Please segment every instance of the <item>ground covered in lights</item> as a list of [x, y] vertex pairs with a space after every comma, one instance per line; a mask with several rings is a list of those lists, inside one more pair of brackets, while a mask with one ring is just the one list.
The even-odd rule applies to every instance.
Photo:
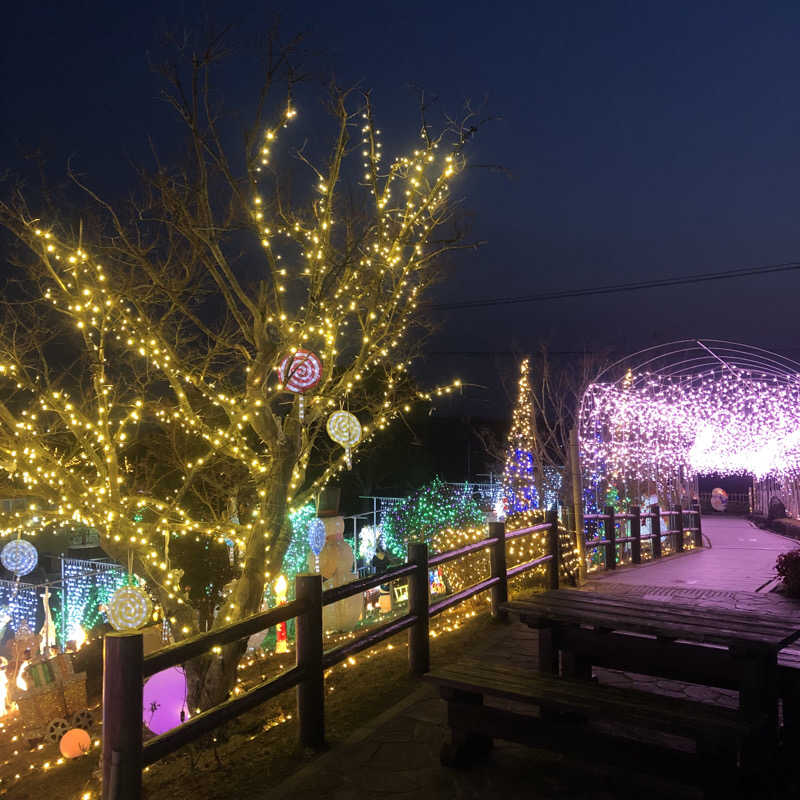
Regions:
[[[267, 791], [314, 756], [297, 750], [294, 714], [295, 695], [293, 689], [232, 722], [214, 744], [187, 747], [144, 772], [145, 798], [169, 797], [173, 800], [212, 800]], [[343, 740], [361, 725], [402, 699], [419, 683], [407, 674], [407, 633], [403, 633], [326, 672], [326, 736], [330, 745]], [[12, 720], [0, 737], [0, 795], [11, 800], [31, 800], [48, 797], [70, 800], [98, 800], [100, 791], [96, 773], [99, 763], [99, 725], [92, 728], [93, 752], [72, 762], [64, 762], [54, 744], [29, 750], [19, 738], [14, 740], [15, 726]], [[491, 623], [483, 597], [474, 606], [457, 608], [432, 621], [431, 657], [435, 664], [457, 659], [466, 644], [482, 634]], [[294, 653], [250, 658], [242, 665], [240, 686], [244, 689], [293, 665]], [[332, 647], [342, 642], [342, 637], [333, 637], [326, 647]]]

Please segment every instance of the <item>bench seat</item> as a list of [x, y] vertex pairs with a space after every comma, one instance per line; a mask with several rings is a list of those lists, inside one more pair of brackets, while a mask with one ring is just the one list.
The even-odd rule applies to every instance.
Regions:
[[[613, 723], [625, 733], [628, 727], [656, 731], [694, 741], [697, 752], [676, 752], [673, 748], [656, 744], [638, 745], [644, 754], [659, 748], [674, 755], [683, 777], [705, 786], [707, 796], [725, 796], [737, 779], [738, 756], [742, 739], [755, 735], [758, 724], [745, 722], [736, 711], [698, 702], [556, 676], [482, 661], [464, 660], [426, 675], [426, 679], [436, 685], [447, 704], [451, 741], [442, 746], [441, 761], [447, 766], [467, 766], [490, 751], [493, 739], [504, 739], [547, 748], [603, 755], [603, 762], [621, 750], [631, 764], [632, 751], [628, 743], [635, 735], [622, 736], [626, 743], [622, 748], [615, 736], [598, 736], [588, 723]], [[659, 761], [666, 774], [675, 777], [672, 762], [650, 757], [647, 769]], [[523, 705], [520, 710], [487, 705], [487, 698]], [[538, 718], [524, 707], [539, 708]]]

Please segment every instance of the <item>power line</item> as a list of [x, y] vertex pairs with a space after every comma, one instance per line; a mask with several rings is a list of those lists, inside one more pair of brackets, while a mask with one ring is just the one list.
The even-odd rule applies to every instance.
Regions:
[[428, 306], [434, 310], [457, 310], [544, 301], [589, 296], [693, 284], [723, 279], [731, 279], [797, 270], [800, 269], [800, 262], [788, 262], [778, 264], [732, 269], [719, 272], [702, 273], [689, 276], [681, 276], [585, 288], [517, 296], [434, 304]]

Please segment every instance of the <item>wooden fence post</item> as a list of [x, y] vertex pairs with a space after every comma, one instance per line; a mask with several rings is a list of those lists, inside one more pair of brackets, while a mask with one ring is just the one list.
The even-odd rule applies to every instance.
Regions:
[[677, 531], [677, 551], [684, 551], [684, 521], [681, 505], [675, 505], [673, 510], [677, 513], [674, 515]]
[[696, 525], [697, 530], [694, 533], [694, 543], [696, 547], [703, 547], [702, 534], [701, 509], [699, 500], [693, 502], [693, 507], [695, 511]]
[[550, 524], [548, 531], [548, 549], [552, 557], [549, 563], [549, 589], [554, 590], [559, 589], [560, 557], [560, 545], [558, 523], [558, 513], [556, 507], [547, 512], [547, 519]]
[[508, 601], [507, 566], [506, 555], [505, 522], [489, 522], [489, 538], [495, 542], [489, 547], [490, 563], [490, 577], [499, 579], [498, 583], [491, 587], [491, 613], [496, 621], [507, 621], [508, 617], [507, 613], [499, 608], [500, 604]]
[[639, 506], [634, 506], [631, 508], [630, 531], [630, 535], [633, 539], [631, 546], [632, 562], [635, 564], [641, 564], [641, 510]]
[[429, 595], [428, 550], [426, 543], [410, 543], [408, 550], [408, 562], [416, 565], [416, 571], [409, 576], [409, 614], [417, 616], [417, 621], [408, 629], [409, 669], [412, 675], [421, 676], [430, 670], [429, 625]]
[[307, 609], [296, 618], [296, 665], [302, 668], [304, 673], [296, 688], [296, 696], [299, 737], [300, 742], [304, 747], [320, 748], [324, 743], [324, 682], [322, 662], [323, 649], [322, 604], [322, 577], [318, 574], [298, 574], [295, 579], [295, 591], [296, 599], [305, 602]]
[[652, 536], [651, 540], [652, 550], [652, 555], [653, 559], [658, 559], [662, 557], [661, 536], [661, 523], [660, 508], [658, 504], [654, 504], [649, 508], [652, 515], [651, 522], [651, 530]]
[[615, 570], [616, 566], [616, 530], [615, 511], [613, 506], [607, 505], [604, 512], [606, 518], [604, 521], [604, 527], [606, 543], [605, 548], [605, 569]]
[[103, 646], [102, 777], [102, 800], [141, 800], [142, 769], [143, 638], [141, 633], [112, 632], [105, 635]]

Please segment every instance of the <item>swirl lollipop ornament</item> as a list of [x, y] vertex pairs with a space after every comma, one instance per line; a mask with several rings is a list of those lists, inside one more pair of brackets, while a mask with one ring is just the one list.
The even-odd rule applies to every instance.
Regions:
[[26, 575], [34, 570], [38, 562], [38, 554], [35, 546], [30, 542], [24, 539], [18, 538], [7, 543], [0, 552], [0, 561], [4, 567], [18, 577]]
[[298, 394], [300, 398], [299, 405], [299, 417], [302, 422], [304, 415], [304, 393], [315, 387], [320, 382], [322, 374], [322, 365], [318, 356], [310, 350], [298, 349], [290, 356], [286, 356], [280, 364], [278, 370], [281, 383], [287, 391]]
[[341, 410], [332, 413], [328, 419], [326, 427], [330, 438], [345, 448], [345, 456], [348, 470], [351, 466], [351, 449], [361, 440], [362, 432], [361, 425], [356, 416], [349, 412]]
[[123, 586], [116, 590], [107, 603], [107, 614], [109, 622], [116, 631], [135, 630], [140, 628], [149, 620], [152, 610], [152, 605], [149, 597], [143, 590], [136, 586]]
[[326, 538], [326, 530], [323, 521], [315, 516], [310, 522], [308, 528], [308, 541], [311, 549], [315, 556], [316, 571], [319, 572], [319, 557], [321, 552], [324, 547]]

